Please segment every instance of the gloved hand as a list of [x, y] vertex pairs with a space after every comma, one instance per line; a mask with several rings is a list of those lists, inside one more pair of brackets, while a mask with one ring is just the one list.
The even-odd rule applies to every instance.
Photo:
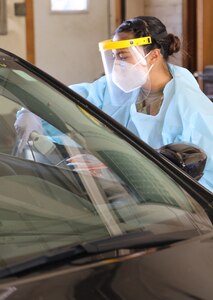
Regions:
[[20, 154], [30, 137], [30, 134], [34, 131], [40, 134], [43, 134], [43, 131], [41, 119], [37, 116], [31, 112], [26, 109], [22, 108], [17, 114], [17, 118], [16, 121], [14, 125], [17, 135], [17, 140], [19, 141], [18, 150]]

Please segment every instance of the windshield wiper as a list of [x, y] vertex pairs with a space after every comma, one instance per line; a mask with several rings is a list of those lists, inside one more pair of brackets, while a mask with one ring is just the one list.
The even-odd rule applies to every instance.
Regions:
[[40, 267], [47, 266], [52, 264], [56, 264], [58, 262], [65, 262], [68, 260], [83, 257], [87, 255], [87, 251], [80, 245], [76, 245], [78, 246], [68, 246], [62, 247], [47, 251], [45, 254], [14, 264], [8, 265], [4, 268], [0, 268], [0, 278], [3, 278], [20, 274], [24, 272], [30, 271]]
[[48, 251], [48, 252], [43, 255], [15, 264], [0, 268], [0, 278], [4, 278], [16, 275], [20, 275], [26, 272], [32, 272], [36, 269], [48, 266], [54, 265], [54, 267], [58, 264], [56, 263], [64, 264], [69, 261], [85, 257], [89, 255], [96, 254], [102, 254], [109, 251], [124, 249], [144, 249], [152, 247], [160, 247], [167, 246], [171, 244], [191, 238], [198, 235], [197, 230], [187, 230], [189, 231], [174, 232], [163, 234], [158, 234], [156, 235], [148, 231], [136, 231], [122, 235], [109, 238], [92, 242], [88, 242], [77, 245], [67, 246]]
[[150, 231], [136, 231], [124, 234], [125, 235], [114, 236], [114, 237], [88, 243], [83, 244], [84, 249], [89, 253], [101, 253], [113, 250], [139, 248], [143, 249], [153, 247], [159, 247], [171, 244], [180, 241], [188, 239], [198, 235], [197, 230], [193, 229], [189, 230], [174, 232], [159, 234], [154, 234]]

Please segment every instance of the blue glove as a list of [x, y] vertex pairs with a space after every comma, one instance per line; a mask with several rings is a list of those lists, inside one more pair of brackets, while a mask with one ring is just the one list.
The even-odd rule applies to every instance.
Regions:
[[17, 135], [18, 145], [18, 151], [21, 153], [26, 144], [30, 138], [30, 136], [32, 132], [36, 132], [39, 134], [43, 134], [42, 122], [41, 121], [40, 117], [37, 116], [31, 112], [24, 108], [21, 109], [21, 110], [17, 112], [17, 117], [16, 121], [14, 125]]

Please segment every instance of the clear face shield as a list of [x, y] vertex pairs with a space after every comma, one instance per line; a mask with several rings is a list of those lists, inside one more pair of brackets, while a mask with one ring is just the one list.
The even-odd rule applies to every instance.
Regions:
[[124, 93], [129, 93], [141, 88], [143, 88], [144, 97], [149, 94], [150, 90], [149, 74], [151, 67], [147, 65], [146, 57], [150, 54], [145, 54], [142, 45], [146, 45], [151, 44], [151, 37], [146, 37], [117, 41], [107, 40], [99, 43], [99, 49], [101, 53], [103, 63], [108, 86], [111, 96], [114, 97], [118, 94], [118, 89]]

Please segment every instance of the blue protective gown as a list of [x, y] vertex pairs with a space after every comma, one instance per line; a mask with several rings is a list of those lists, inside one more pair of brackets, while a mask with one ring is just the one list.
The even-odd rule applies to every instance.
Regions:
[[197, 145], [205, 151], [208, 158], [204, 174], [199, 182], [208, 189], [213, 192], [213, 104], [205, 94], [201, 91], [197, 82], [191, 73], [187, 69], [177, 66], [169, 64], [169, 69], [174, 79], [168, 82], [164, 89], [164, 99], [159, 112], [156, 116], [147, 115], [136, 111], [135, 103], [137, 99], [139, 90], [126, 94], [121, 91], [119, 96], [112, 99], [110, 96], [105, 76], [91, 83], [83, 83], [70, 86], [70, 87], [119, 122], [138, 136], [152, 147], [157, 149], [166, 144], [178, 142], [185, 142]]

